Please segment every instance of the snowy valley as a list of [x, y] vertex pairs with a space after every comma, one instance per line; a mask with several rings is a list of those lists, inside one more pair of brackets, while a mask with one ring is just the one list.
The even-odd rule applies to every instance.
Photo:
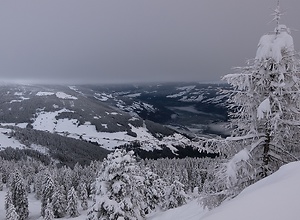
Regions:
[[[201, 153], [202, 140], [207, 137], [222, 134], [226, 135], [227, 110], [224, 106], [226, 99], [220, 94], [225, 85], [205, 85], [198, 84], [193, 86], [173, 85], [167, 84], [163, 85], [147, 85], [133, 86], [129, 85], [69, 86], [33, 85], [2, 85], [0, 91], [2, 98], [0, 114], [1, 136], [0, 149], [4, 150], [8, 147], [39, 151], [43, 154], [53, 155], [53, 149], [56, 141], [50, 140], [46, 142], [42, 140], [50, 139], [53, 134], [62, 136], [67, 145], [68, 139], [72, 142], [82, 143], [82, 147], [87, 146], [93, 149], [98, 145], [102, 153], [98, 158], [103, 158], [108, 152], [113, 150], [117, 147], [126, 147], [136, 151], [138, 149], [142, 157], [148, 157], [155, 158], [157, 154], [173, 157], [183, 157], [191, 152], [196, 155]], [[187, 97], [202, 96], [201, 100], [182, 101], [182, 96]], [[32, 138], [37, 135], [41, 138]], [[56, 135], [52, 139], [57, 139]]]

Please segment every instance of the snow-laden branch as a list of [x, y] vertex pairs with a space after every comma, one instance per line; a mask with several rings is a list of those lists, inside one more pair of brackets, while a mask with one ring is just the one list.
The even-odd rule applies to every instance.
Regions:
[[229, 137], [226, 138], [225, 141], [240, 141], [248, 139], [251, 139], [260, 137], [264, 137], [266, 135], [263, 133], [258, 133], [256, 134], [248, 134], [243, 136]]

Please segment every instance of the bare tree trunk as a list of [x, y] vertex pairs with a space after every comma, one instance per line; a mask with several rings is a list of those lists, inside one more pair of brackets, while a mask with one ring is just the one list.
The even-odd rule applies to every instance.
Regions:
[[268, 167], [270, 159], [269, 155], [270, 147], [270, 143], [271, 139], [270, 135], [270, 131], [268, 130], [266, 133], [266, 138], [265, 142], [263, 146], [264, 147], [263, 150], [263, 162], [262, 173], [262, 177], [264, 177], [268, 176], [268, 172], [269, 168]]

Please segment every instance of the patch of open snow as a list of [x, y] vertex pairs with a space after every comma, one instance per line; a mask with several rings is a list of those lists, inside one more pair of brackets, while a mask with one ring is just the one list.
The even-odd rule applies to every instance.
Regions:
[[108, 127], [108, 125], [106, 124], [101, 124], [106, 130]]
[[49, 153], [49, 149], [43, 146], [35, 144], [31, 144], [30, 147], [30, 148], [39, 152], [45, 155], [48, 155]]
[[182, 91], [182, 92], [176, 94], [165, 96], [168, 98], [176, 98], [181, 97], [186, 94], [186, 91]]
[[106, 101], [110, 98], [103, 96], [99, 97], [95, 96], [93, 97], [97, 99], [97, 100], [105, 102]]
[[24, 94], [21, 92], [15, 92], [14, 95], [17, 96], [22, 96]]
[[56, 94], [57, 98], [64, 99], [66, 99], [77, 100], [78, 98], [74, 96], [67, 94], [63, 92], [57, 92]]
[[193, 90], [196, 86], [194, 85], [190, 85], [192, 86], [188, 86], [178, 87], [175, 89], [179, 90], [184, 90], [189, 91]]
[[78, 91], [79, 90], [75, 87], [77, 86], [68, 86], [69, 88], [70, 89], [74, 91]]
[[181, 97], [191, 92], [196, 86], [186, 86], [182, 87], [177, 87], [176, 90], [180, 90], [182, 91], [176, 94], [165, 96], [168, 98], [176, 98]]
[[[152, 214], [148, 215], [146, 219], [149, 220], [199, 220], [201, 216], [205, 214], [206, 211], [204, 211], [197, 201], [198, 200], [193, 200], [187, 204], [180, 207], [174, 209], [170, 209], [166, 211], [162, 212], [150, 213]], [[225, 218], [220, 218], [223, 219]]]
[[18, 127], [21, 128], [26, 128], [28, 124], [29, 123], [19, 123], [15, 125]]
[[202, 94], [198, 95], [186, 96], [183, 96], [180, 100], [180, 101], [187, 102], [199, 102], [203, 100], [204, 99], [204, 95]]
[[174, 110], [184, 111], [196, 114], [204, 113], [199, 111], [195, 108], [196, 107], [192, 105], [190, 106], [176, 107], [170, 107], [170, 109], [176, 109]]
[[138, 121], [140, 119], [136, 117], [133, 117], [128, 120], [130, 121]]
[[298, 220], [300, 217], [300, 211], [299, 207], [300, 201], [300, 162], [293, 162], [282, 167], [272, 175], [248, 187], [235, 198], [226, 202], [219, 207], [207, 213], [203, 218], [199, 218], [199, 220], [217, 220], [221, 219], [240, 220], [240, 219], [247, 220], [259, 219], [270, 220], [283, 220], [281, 219]]
[[110, 94], [102, 93], [101, 94], [99, 93], [95, 93], [94, 99], [95, 98], [100, 101], [106, 101], [113, 98], [114, 97]]
[[141, 96], [141, 93], [135, 93], [133, 94], [132, 94], [124, 95], [129, 98], [135, 98]]
[[50, 96], [55, 94], [52, 92], [42, 92], [40, 91], [36, 93], [36, 96]]
[[30, 98], [25, 97], [21, 96], [20, 95], [18, 100], [12, 100], [11, 99], [10, 104], [16, 102], [21, 102], [25, 100], [29, 100]]
[[20, 128], [26, 128], [28, 124], [29, 123], [0, 123], [1, 126], [16, 126]]
[[1, 128], [0, 129], [0, 150], [3, 150], [8, 147], [11, 147], [15, 149], [17, 148], [22, 149], [26, 148], [26, 146], [22, 144], [17, 140], [12, 137], [9, 136], [9, 134], [11, 131], [11, 129]]
[[[127, 144], [134, 141], [140, 141], [143, 149], [148, 150], [152, 150], [156, 148], [160, 149], [159, 145], [165, 145], [175, 152], [177, 150], [172, 146], [182, 143], [182, 144], [195, 146], [198, 144], [192, 142], [187, 138], [179, 134], [175, 134], [167, 137], [165, 137], [161, 140], [158, 139], [151, 134], [146, 127], [135, 127], [129, 124], [131, 128], [132, 132], [136, 133], [138, 137], [133, 137], [127, 134], [127, 131], [110, 133], [108, 132], [97, 132], [95, 125], [90, 123], [80, 124], [77, 119], [56, 119], [56, 116], [63, 112], [73, 112], [67, 109], [63, 109], [58, 111], [52, 112], [40, 112], [32, 125], [33, 129], [51, 132], [77, 139], [82, 139], [88, 141], [95, 142], [106, 149], [111, 150], [121, 145]], [[102, 124], [103, 127], [107, 128], [108, 124]]]
[[223, 99], [226, 99], [227, 97], [227, 95], [217, 95], [219, 96], [215, 96], [215, 97], [203, 100], [203, 102], [208, 103], [219, 104], [224, 105], [224, 103]]

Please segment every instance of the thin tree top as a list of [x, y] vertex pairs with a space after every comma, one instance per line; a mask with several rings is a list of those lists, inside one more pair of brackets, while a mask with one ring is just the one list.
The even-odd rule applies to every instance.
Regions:
[[291, 35], [290, 29], [285, 26], [287, 25], [280, 24], [280, 19], [283, 14], [280, 9], [280, 4], [279, 0], [278, 0], [276, 9], [274, 9], [274, 13], [272, 14], [274, 17], [273, 21], [276, 21], [276, 27], [274, 32], [269, 34], [263, 35], [260, 40], [259, 42], [257, 51], [256, 56], [256, 60], [262, 61], [271, 58], [277, 63], [279, 63], [282, 59], [284, 55], [285, 54], [294, 51], [294, 46], [293, 39]]

